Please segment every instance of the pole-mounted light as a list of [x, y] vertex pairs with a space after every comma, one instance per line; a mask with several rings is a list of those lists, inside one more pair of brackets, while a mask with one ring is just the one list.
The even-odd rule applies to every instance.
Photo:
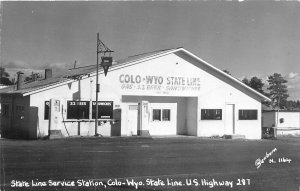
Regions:
[[[100, 39], [99, 37], [99, 33], [97, 33], [97, 57], [96, 80], [96, 104], [95, 123], [95, 136], [98, 136], [98, 115], [99, 111], [98, 104], [98, 94], [100, 91], [99, 76], [99, 54], [103, 54], [103, 56], [101, 58], [101, 65], [103, 68], [105, 76], [106, 76], [109, 68], [112, 64], [113, 58], [112, 60], [111, 54], [113, 51], [108, 48]], [[105, 56], [106, 53], [109, 53], [109, 56]]]

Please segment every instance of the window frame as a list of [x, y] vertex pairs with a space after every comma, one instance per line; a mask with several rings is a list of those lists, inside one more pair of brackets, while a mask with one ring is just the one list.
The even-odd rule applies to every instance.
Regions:
[[1, 103], [1, 116], [5, 117], [9, 117], [10, 104], [8, 103]]
[[[241, 120], [258, 120], [258, 110], [256, 109], [239, 109], [239, 114], [238, 119]], [[250, 113], [250, 114], [248, 113], [244, 114], [244, 112], [253, 112], [254, 110], [255, 114], [254, 117], [251, 115], [254, 115]]]
[[[71, 100], [67, 100], [67, 110], [66, 119], [69, 120], [83, 120], [90, 119], [90, 101], [81, 100], [79, 101]], [[76, 107], [77, 112], [76, 117], [70, 116], [71, 115], [70, 111], [70, 107], [69, 106], [75, 107], [76, 105], [77, 109]], [[86, 114], [82, 117], [80, 117], [80, 112], [81, 114], [83, 110], [87, 110], [88, 111], [87, 114]], [[84, 109], [80, 108], [80, 106], [84, 106], [88, 108], [86, 109], [87, 108]], [[85, 105], [81, 105], [80, 102], [84, 102], [87, 104]], [[75, 102], [75, 105], [71, 104], [71, 102]]]
[[[162, 121], [162, 117], [161, 114], [161, 112], [162, 114], [161, 109], [152, 109], [152, 121], [155, 122], [161, 122]], [[155, 119], [153, 118], [157, 116], [155, 114], [154, 116], [154, 111], [159, 111], [159, 117], [158, 115], [159, 119]]]
[[[162, 111], [161, 115], [162, 121], [171, 121], [171, 109], [162, 109]], [[169, 111], [168, 114], [168, 120], [165, 120], [164, 117], [164, 111]]]
[[[112, 107], [114, 107], [114, 103], [113, 101], [98, 101], [98, 103], [107, 103], [109, 102], [110, 104], [110, 106], [104, 106], [100, 104], [99, 106], [98, 104], [98, 119], [101, 120], [111, 120], [115, 117], [113, 115], [114, 111], [113, 113], [114, 108]], [[92, 111], [91, 118], [92, 119], [94, 120], [96, 116], [96, 101], [92, 101], [91, 103], [92, 107]], [[112, 110], [108, 112], [110, 113], [109, 116], [110, 116], [109, 118], [104, 115], [100, 115], [104, 113], [101, 111], [101, 107], [106, 107], [106, 109], [110, 109]], [[95, 102], [95, 106], [94, 104]]]
[[49, 120], [50, 112], [50, 101], [45, 101], [44, 104], [44, 120]]
[[[151, 113], [152, 111], [151, 116], [152, 114], [151, 120], [152, 118], [152, 122], [170, 122], [171, 120], [171, 109], [169, 108], [152, 108]], [[159, 120], [154, 120], [154, 110], [160, 111], [159, 112]], [[163, 115], [164, 111], [165, 111], [168, 110], [169, 112], [169, 120], [165, 120]]]
[[15, 105], [15, 117], [16, 119], [20, 119], [20, 120], [24, 119], [25, 115], [25, 106], [23, 105]]
[[[201, 109], [201, 120], [205, 120], [203, 121], [209, 120], [207, 121], [214, 120], [221, 121], [223, 118], [222, 114], [223, 115], [222, 109]], [[206, 116], [205, 114], [204, 111], [205, 112], [207, 112]]]

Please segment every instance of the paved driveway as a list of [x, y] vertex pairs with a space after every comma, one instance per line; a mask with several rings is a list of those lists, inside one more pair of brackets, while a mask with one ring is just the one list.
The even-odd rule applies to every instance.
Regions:
[[[191, 137], [169, 137], [166, 138], [72, 138], [57, 140], [38, 140], [34, 141], [10, 140], [0, 140], [1, 148], [1, 183], [5, 190], [137, 190], [186, 190], [273, 190], [300, 191], [300, 138], [282, 138], [278, 140], [237, 140], [207, 139]], [[255, 166], [255, 160], [265, 158], [264, 163], [260, 163], [260, 167]]]

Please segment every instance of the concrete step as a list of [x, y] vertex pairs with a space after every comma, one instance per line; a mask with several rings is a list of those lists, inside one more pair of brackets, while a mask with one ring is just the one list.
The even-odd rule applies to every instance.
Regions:
[[224, 138], [227, 139], [245, 139], [245, 135], [233, 134], [231, 135], [224, 135]]
[[49, 140], [50, 139], [57, 139], [64, 138], [64, 137], [61, 132], [61, 130], [50, 130]]
[[50, 135], [49, 138], [50, 139], [60, 139], [65, 137], [62, 135], [52, 134], [54, 135]]

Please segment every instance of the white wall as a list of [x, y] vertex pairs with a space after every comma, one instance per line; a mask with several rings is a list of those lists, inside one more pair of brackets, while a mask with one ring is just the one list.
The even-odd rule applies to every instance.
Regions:
[[[156, 107], [164, 107], [169, 105], [170, 104], [176, 104], [177, 106], [175, 119], [176, 121], [175, 129], [171, 129], [169, 132], [165, 132], [163, 129], [160, 133], [155, 130], [152, 130], [153, 133], [157, 135], [164, 135], [162, 134], [169, 135], [178, 135], [176, 134], [182, 135], [186, 135], [187, 131], [186, 124], [186, 117], [187, 111], [186, 113], [187, 105], [187, 99], [191, 98], [179, 97], [157, 96], [122, 96], [122, 101], [127, 104], [126, 108], [125, 106], [123, 112], [123, 115], [126, 116], [122, 118], [122, 134], [126, 136], [126, 132], [124, 129], [128, 128], [126, 122], [127, 113], [128, 105], [133, 105], [136, 105], [142, 101], [148, 101], [150, 106], [151, 107], [155, 106]], [[153, 123], [151, 123], [151, 127], [154, 128]]]
[[[149, 123], [149, 131], [150, 135], [176, 135], [177, 133], [177, 103], [150, 103], [149, 106], [150, 110]], [[170, 114], [170, 121], [153, 121], [153, 117], [152, 110], [154, 109], [170, 109], [171, 113]]]
[[[230, 103], [235, 105], [235, 127], [236, 133], [243, 134], [248, 138], [259, 139], [261, 138], [261, 103], [257, 96], [248, 90], [239, 86], [233, 87], [234, 83], [232, 81], [216, 72], [210, 73], [211, 71], [203, 66], [198, 62], [194, 60], [188, 60], [185, 56], [173, 54], [163, 57], [119, 70], [110, 73], [107, 78], [101, 78], [101, 81], [105, 83], [102, 87], [104, 92], [117, 92], [126, 95], [141, 95], [162, 96], [199, 97], [198, 105], [199, 109], [204, 108], [219, 108], [223, 110], [223, 115], [225, 115], [224, 111], [226, 103]], [[224, 135], [224, 120], [218, 121], [202, 121], [200, 120], [198, 124], [198, 136], [208, 136], [216, 134]], [[169, 77], [196, 78], [200, 78], [200, 84], [187, 91], [177, 90], [169, 90], [167, 82]], [[258, 120], [238, 120], [238, 109], [256, 109], [258, 112]], [[157, 83], [152, 83], [153, 87], [157, 88], [156, 90], [150, 89], [146, 90], [148, 86], [145, 79], [148, 76], [154, 76], [158, 79], [163, 79], [161, 84]], [[125, 75], [129, 76], [129, 82], [123, 83]], [[143, 89], [138, 89], [139, 85], [144, 85]], [[113, 86], [108, 84], [116, 84]], [[197, 115], [201, 115], [199, 111]], [[200, 66], [200, 70], [197, 66]], [[141, 79], [140, 81], [136, 79]], [[180, 85], [175, 86], [179, 87]]]
[[[279, 112], [278, 117], [278, 122], [282, 118], [284, 119], [284, 122], [282, 123], [278, 123], [278, 127], [298, 127], [299, 129], [300, 125], [300, 112]], [[278, 113], [277, 111], [276, 113]]]
[[198, 103], [198, 98], [187, 98], [187, 110], [186, 114], [187, 130], [187, 135], [197, 136], [197, 119]]
[[[300, 135], [300, 112], [290, 112], [280, 111], [279, 113], [276, 111], [272, 111], [270, 112], [264, 112], [263, 115], [263, 126], [266, 127], [271, 127], [276, 125], [277, 123], [277, 135]], [[283, 119], [283, 121], [281, 124], [280, 119]], [[278, 114], [278, 119], [277, 117]]]
[[[261, 135], [261, 106], [260, 101], [255, 94], [238, 85], [231, 80], [216, 72], [211, 72], [211, 70], [199, 62], [184, 55], [171, 54], [155, 59], [149, 60], [142, 63], [118, 69], [113, 69], [109, 71], [107, 77], [100, 73], [99, 81], [101, 85], [99, 97], [99, 100], [114, 101], [114, 105], [120, 105], [122, 112], [122, 133], [127, 132], [123, 130], [126, 120], [124, 120], [126, 105], [122, 104], [124, 101], [122, 95], [138, 96], [169, 97], [179, 98], [180, 97], [198, 97], [198, 109], [191, 108], [194, 104], [194, 99], [183, 105], [184, 110], [188, 112], [197, 112], [198, 127], [192, 127], [194, 123], [185, 122], [185, 120], [180, 122], [186, 125], [178, 125], [184, 127], [177, 132], [183, 133], [185, 126], [189, 126], [188, 130], [193, 130], [197, 129], [197, 136], [207, 136], [224, 133], [224, 120], [216, 121], [202, 121], [200, 117], [202, 108], [207, 109], [223, 109], [223, 114], [222, 119], [225, 119], [225, 105], [228, 103], [235, 105], [235, 125], [236, 133], [246, 135], [247, 138], [254, 138], [259, 139]], [[42, 134], [47, 135], [48, 121], [43, 120], [44, 112], [43, 107], [44, 101], [53, 98], [63, 99], [65, 104], [67, 100], [81, 99], [82, 100], [95, 100], [95, 76], [90, 77], [84, 77], [79, 83], [76, 81], [60, 87], [55, 88], [39, 93], [31, 95], [31, 105], [39, 107], [39, 123], [42, 128]], [[243, 121], [238, 120], [238, 109], [258, 109], [258, 119]], [[93, 135], [94, 122], [82, 123], [81, 129], [83, 134]], [[65, 123], [70, 134], [76, 135], [78, 130], [78, 123]], [[194, 121], [195, 117], [188, 115], [184, 115], [190, 121]], [[191, 134], [196, 134], [190, 131]]]
[[[74, 81], [65, 85], [64, 85], [31, 95], [30, 100], [31, 106], [35, 106], [39, 108], [38, 114], [39, 124], [39, 137], [48, 136], [49, 121], [44, 119], [44, 102], [48, 101], [52, 98], [60, 99], [63, 109], [63, 119], [64, 123], [61, 123], [61, 129], [64, 136], [75, 136], [79, 134], [84, 136], [89, 135], [95, 135], [95, 123], [92, 119], [87, 122], [80, 122], [80, 131], [79, 128], [79, 124], [77, 120], [67, 120], [67, 101], [74, 100], [91, 101], [95, 101], [95, 94], [94, 90], [95, 86], [92, 81], [88, 78], [79, 81]], [[111, 136], [111, 128], [110, 123], [106, 123], [98, 127], [98, 133], [104, 136]], [[112, 97], [103, 97], [100, 92], [99, 97], [99, 101], [114, 101], [114, 105], [120, 105], [120, 98], [117, 100]], [[92, 111], [90, 105], [90, 117]]]

